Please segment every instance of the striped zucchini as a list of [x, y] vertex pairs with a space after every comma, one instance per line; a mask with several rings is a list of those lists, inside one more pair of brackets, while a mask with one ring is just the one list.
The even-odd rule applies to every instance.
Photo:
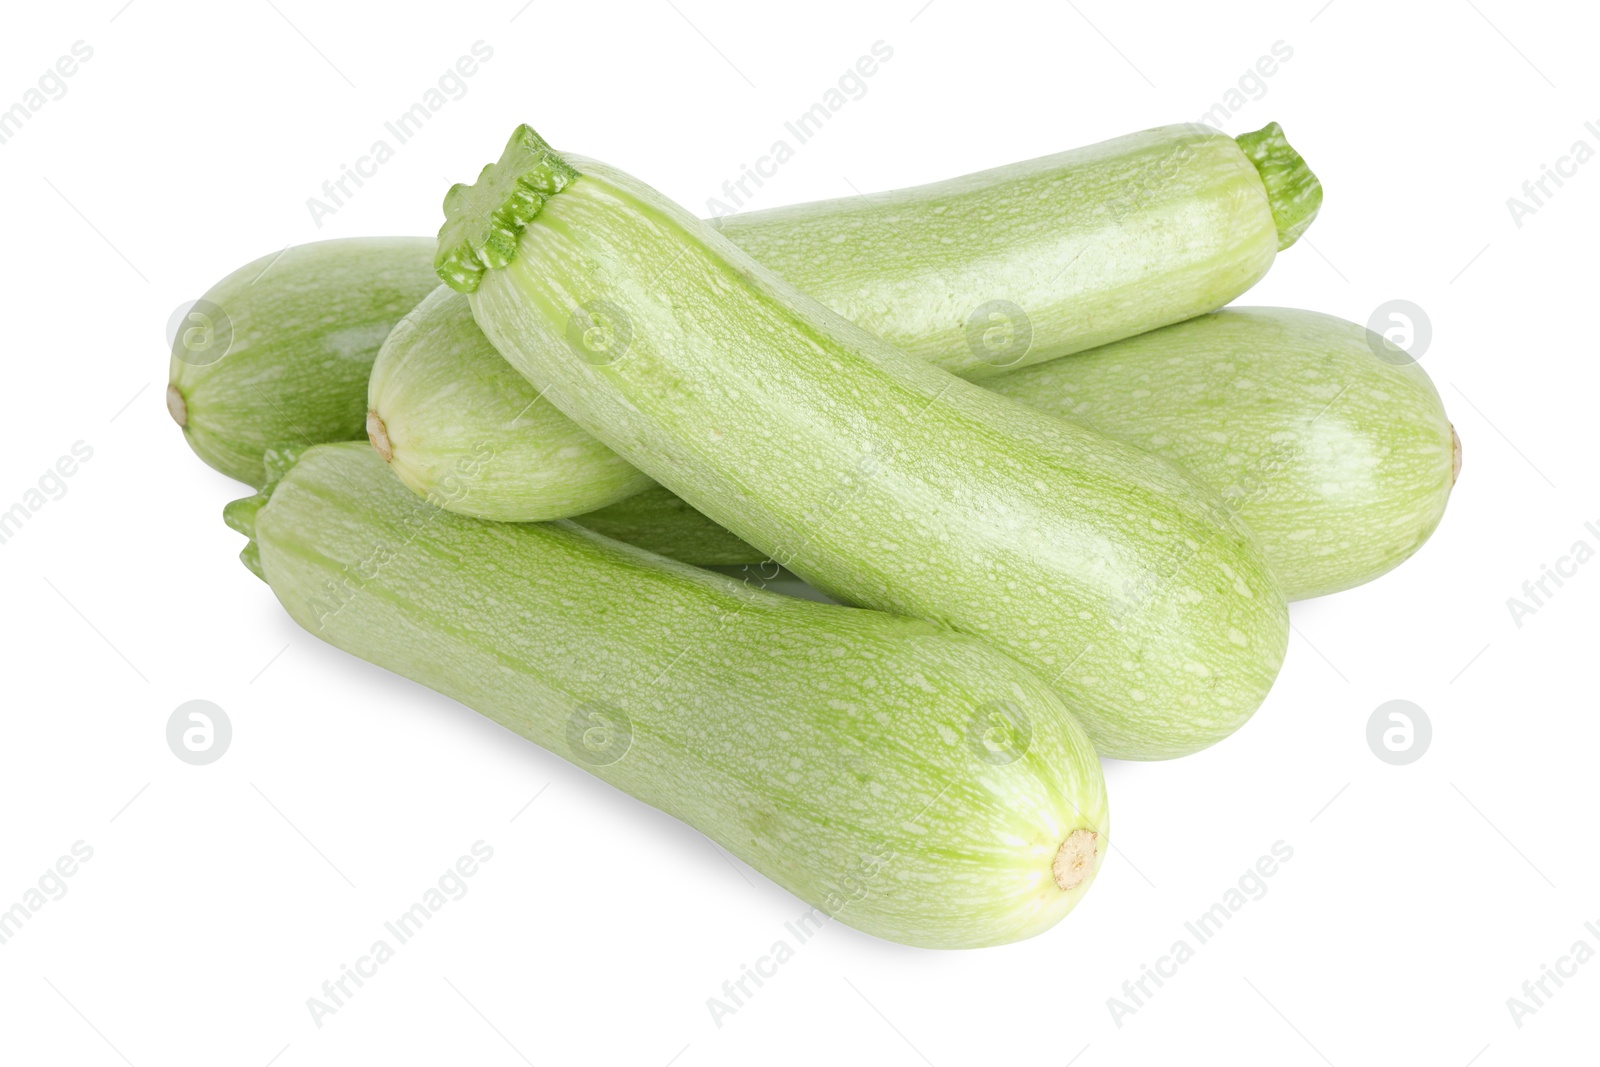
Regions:
[[269, 447], [359, 439], [364, 433], [366, 383], [378, 348], [396, 322], [438, 284], [428, 264], [433, 242], [422, 238], [357, 238], [295, 246], [245, 265], [213, 286], [189, 314], [174, 340], [169, 371], [167, 406], [195, 453], [214, 469], [255, 487], [262, 483], [262, 453]]
[[1220, 500], [1167, 462], [1077, 424], [1022, 407], [902, 352], [798, 292], [711, 229], [640, 182], [596, 161], [568, 162], [524, 126], [474, 186], [452, 188], [435, 264], [443, 280], [468, 294], [475, 319], [499, 351], [573, 420], [675, 494], [838, 600], [933, 620], [987, 638], [1040, 671], [1065, 697], [1104, 756], [1162, 759], [1198, 750], [1231, 733], [1255, 711], [1281, 664], [1287, 633], [1286, 605], [1256, 546]]
[[999, 944], [1037, 934], [1060, 920], [1086, 891], [1107, 849], [1108, 814], [1102, 773], [1088, 739], [1045, 684], [985, 643], [921, 621], [791, 599], [671, 561], [565, 524], [514, 525], [480, 522], [433, 508], [405, 489], [365, 444], [333, 444], [310, 449], [259, 496], [229, 506], [229, 523], [253, 538], [246, 555], [297, 623], [337, 647], [436, 689], [692, 826], [821, 911], [877, 937], [945, 949]]

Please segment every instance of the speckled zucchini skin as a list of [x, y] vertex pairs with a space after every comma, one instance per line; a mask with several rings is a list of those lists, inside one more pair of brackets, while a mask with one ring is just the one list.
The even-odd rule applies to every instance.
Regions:
[[[309, 450], [268, 493], [229, 517], [251, 533], [264, 579], [297, 623], [341, 649], [440, 691], [699, 830], [804, 900], [859, 930], [906, 944], [944, 948], [988, 946], [1039, 934], [1063, 917], [1086, 891], [1106, 851], [1108, 822], [1103, 776], [1089, 740], [1047, 686], [987, 643], [917, 620], [791, 599], [659, 557], [566, 524], [494, 524], [435, 509], [405, 489], [365, 444], [335, 444]], [[616, 872], [648, 898], [652, 874], [619, 857]], [[1056, 861], [1074, 847], [1078, 865], [1062, 872]]]

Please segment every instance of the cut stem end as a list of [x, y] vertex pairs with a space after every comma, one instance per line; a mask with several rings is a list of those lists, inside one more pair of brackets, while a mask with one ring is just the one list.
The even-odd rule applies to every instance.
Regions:
[[386, 463], [391, 462], [393, 456], [392, 445], [386, 431], [386, 425], [375, 409], [370, 409], [366, 417], [366, 430], [369, 440], [373, 447]]
[[1093, 870], [1097, 851], [1097, 832], [1080, 828], [1069, 834], [1060, 846], [1052, 864], [1052, 873], [1056, 884], [1064, 891], [1075, 889], [1087, 879]]
[[175, 384], [169, 384], [166, 394], [166, 403], [167, 409], [174, 422], [181, 428], [186, 426], [188, 413], [185, 399]]
[[475, 292], [486, 270], [502, 268], [514, 259], [521, 233], [539, 213], [544, 203], [578, 176], [577, 172], [527, 124], [515, 129], [498, 162], [485, 167], [474, 185], [457, 184], [448, 191], [444, 203], [446, 220], [439, 233], [434, 266], [439, 278], [458, 292]]

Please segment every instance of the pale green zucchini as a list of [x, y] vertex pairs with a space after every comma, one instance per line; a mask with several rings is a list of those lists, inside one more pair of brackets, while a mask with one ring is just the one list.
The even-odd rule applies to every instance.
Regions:
[[705, 514], [837, 600], [934, 620], [987, 638], [1040, 671], [1063, 694], [1105, 756], [1163, 759], [1204, 748], [1241, 726], [1263, 699], [1281, 663], [1287, 636], [1287, 607], [1257, 548], [1220, 499], [1167, 462], [1075, 423], [1017, 405], [896, 349], [795, 290], [710, 228], [635, 179], [591, 160], [566, 161], [524, 126], [474, 186], [452, 188], [436, 264], [443, 279], [468, 293], [475, 319], [500, 352], [579, 425]]
[[[1321, 200], [1321, 185], [1275, 124], [1234, 140], [1202, 125], [1164, 127], [1059, 154], [902, 191], [753, 212], [715, 220], [710, 224], [791, 284], [904, 350], [974, 381], [1219, 308], [1248, 288], [1314, 218]], [[369, 394], [372, 439], [406, 484], [457, 513], [498, 520], [529, 521], [568, 517], [621, 500], [644, 487], [544, 400], [535, 405], [491, 363], [494, 348], [481, 338], [473, 345], [468, 309], [441, 295], [432, 299], [388, 340], [374, 367]], [[626, 336], [604, 339], [604, 314], [575, 326], [595, 343], [627, 344]], [[493, 462], [482, 460], [483, 442], [490, 436], [501, 442]], [[501, 434], [512, 423], [530, 433]], [[591, 495], [575, 501], [578, 485]]]
[[[433, 508], [404, 488], [365, 444], [333, 444], [309, 450], [267, 492], [230, 506], [229, 523], [254, 538], [248, 558], [300, 626], [345, 651], [438, 690], [697, 829], [805, 901], [848, 925], [893, 941], [938, 948], [990, 946], [1038, 934], [1062, 918], [1086, 891], [1107, 849], [1108, 811], [1100, 766], [1081, 728], [1042, 681], [985, 643], [923, 621], [781, 597], [563, 524], [484, 523]], [[619, 859], [616, 874], [650, 893], [650, 875]]]
[[433, 241], [423, 238], [356, 238], [294, 246], [247, 264], [211, 287], [178, 329], [171, 354], [167, 406], [192, 448], [210, 467], [257, 487], [263, 478], [262, 456], [266, 448], [281, 445], [300, 446], [364, 436], [366, 384], [374, 357], [395, 322], [438, 285], [429, 265]]
[[710, 224], [768, 269], [853, 322], [905, 351], [971, 380], [1118, 340], [1219, 308], [1249, 289], [1313, 220], [1321, 203], [1321, 185], [1275, 123], [1235, 139], [1197, 122], [1156, 128], [1069, 151], [906, 190], [784, 207], [715, 219]]
[[1105, 432], [1170, 459], [1218, 490], [1256, 536], [1287, 597], [1295, 600], [1343, 590], [1376, 578], [1412, 555], [1438, 526], [1460, 465], [1460, 445], [1429, 376], [1415, 362], [1378, 358], [1382, 340], [1360, 325], [1315, 312], [1276, 308], [1227, 309], [1061, 360], [1017, 370], [985, 382], [986, 387], [1031, 406], [1079, 419]]
[[[569, 420], [496, 353], [476, 325], [466, 299], [442, 284], [393, 328], [372, 368], [368, 389], [367, 433], [374, 447], [407, 486], [448, 510], [484, 519], [530, 521], [578, 515], [636, 495], [655, 483]], [[538, 501], [531, 511], [523, 502]]]

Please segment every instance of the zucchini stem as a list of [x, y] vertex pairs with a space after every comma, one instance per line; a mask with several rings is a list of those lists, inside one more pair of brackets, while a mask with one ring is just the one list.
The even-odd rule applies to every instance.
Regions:
[[1097, 832], [1081, 828], [1069, 834], [1060, 846], [1052, 864], [1052, 874], [1055, 882], [1062, 891], [1072, 890], [1084, 882], [1093, 871], [1097, 850]]
[[1273, 121], [1261, 129], [1235, 137], [1236, 142], [1255, 166], [1266, 189], [1270, 208], [1278, 231], [1280, 251], [1291, 246], [1314, 221], [1322, 200], [1322, 188], [1320, 182], [1301, 156], [1288, 142], [1280, 125]]
[[263, 466], [266, 479], [260, 490], [251, 496], [237, 499], [224, 506], [223, 517], [227, 526], [249, 539], [239, 555], [241, 562], [254, 574], [263, 581], [267, 580], [262, 568], [258, 543], [256, 539], [256, 518], [258, 513], [269, 501], [276, 487], [298, 460], [304, 448], [267, 448], [263, 455]]
[[258, 543], [255, 538], [255, 521], [257, 513], [270, 497], [270, 487], [252, 496], [233, 500], [223, 507], [223, 518], [227, 526], [249, 538], [239, 555], [241, 562], [259, 578], [266, 580], [261, 566]]
[[443, 205], [447, 220], [440, 229], [434, 267], [439, 278], [458, 292], [475, 292], [485, 270], [503, 267], [513, 259], [523, 230], [536, 217], [547, 199], [567, 186], [579, 174], [527, 124], [523, 124], [514, 131], [498, 161], [484, 167], [474, 185], [456, 184], [447, 192]]

